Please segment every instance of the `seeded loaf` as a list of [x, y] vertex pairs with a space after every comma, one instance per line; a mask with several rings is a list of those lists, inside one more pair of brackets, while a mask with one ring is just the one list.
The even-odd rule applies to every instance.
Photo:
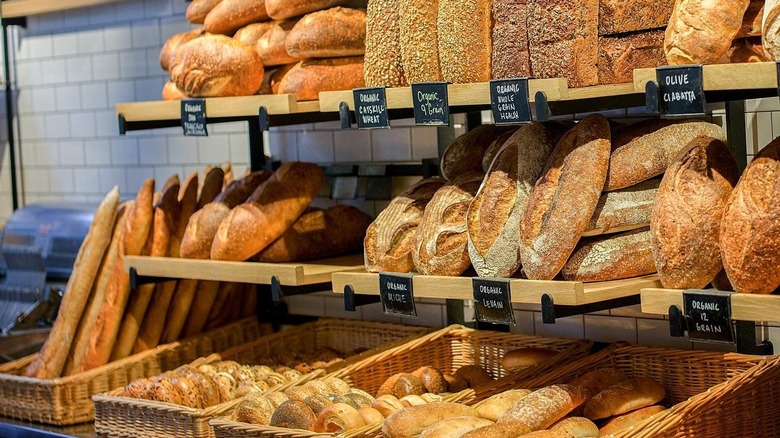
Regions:
[[669, 21], [665, 36], [664, 47], [667, 62], [671, 65], [698, 64], [714, 64], [726, 62], [729, 49], [732, 41], [738, 33], [741, 27], [743, 18], [751, 0], [730, 0], [726, 8], [720, 1], [696, 0], [678, 0]]
[[583, 237], [612, 233], [628, 231], [649, 226], [655, 197], [661, 180], [655, 178], [624, 189], [602, 193], [593, 216]]
[[269, 19], [264, 0], [222, 0], [209, 11], [204, 20], [204, 28], [210, 33], [217, 34], [232, 35], [238, 29], [251, 23], [264, 21]]
[[599, 84], [627, 83], [633, 81], [633, 69], [650, 68], [665, 65], [666, 61], [663, 48], [664, 34], [662, 30], [638, 33], [625, 36], [605, 37], [599, 37]]
[[455, 83], [485, 82], [491, 79], [491, 56], [492, 44], [491, 39], [492, 17], [491, 2], [483, 0], [439, 0], [439, 8], [437, 20], [437, 27], [439, 46], [439, 54], [444, 81]]
[[663, 28], [667, 26], [676, 0], [599, 0], [599, 35], [610, 35]]
[[364, 57], [357, 56], [349, 57], [303, 60], [287, 70], [279, 72], [282, 76], [275, 91], [279, 94], [295, 94], [298, 100], [317, 100], [321, 91], [349, 90], [366, 86], [363, 79]]
[[264, 66], [274, 66], [287, 64], [295, 62], [300, 59], [295, 56], [291, 56], [286, 49], [286, 41], [290, 32], [296, 24], [297, 20], [278, 21], [258, 40], [255, 46]]
[[366, 13], [364, 9], [354, 9], [339, 7], [335, 7], [327, 10], [310, 13], [300, 19], [287, 36], [285, 47], [288, 54], [292, 57], [300, 59], [351, 56], [363, 55], [365, 51]]
[[510, 127], [504, 127], [493, 125], [481, 125], [473, 129], [458, 137], [447, 147], [442, 155], [441, 162], [441, 173], [444, 178], [449, 180], [463, 173], [471, 171], [481, 171], [483, 158], [487, 150], [496, 138], [502, 134], [514, 129]]
[[553, 147], [548, 130], [540, 123], [534, 122], [521, 128], [510, 136], [492, 163], [467, 213], [468, 248], [470, 259], [480, 277], [510, 277], [520, 266], [520, 224], [535, 183], [545, 166]]
[[250, 24], [239, 29], [233, 36], [233, 38], [248, 46], [253, 47], [257, 44], [258, 40], [276, 24], [268, 20], [267, 22], [255, 23]]
[[367, 4], [367, 0], [275, 0], [265, 0], [265, 6], [270, 17], [276, 20], [281, 20], [304, 15], [313, 12], [327, 9], [338, 6], [353, 8], [365, 8]]
[[408, 82], [402, 66], [400, 32], [399, 0], [370, 0], [367, 7], [365, 61], [364, 75], [365, 85], [369, 87], [381, 86], [394, 87], [407, 86]]
[[583, 393], [575, 387], [568, 385], [554, 385], [539, 389], [520, 399], [499, 418], [498, 423], [517, 422], [527, 427], [533, 431], [546, 429], [578, 407], [585, 401]]
[[592, 282], [613, 280], [650, 274], [656, 272], [651, 246], [651, 242], [649, 228], [644, 228], [621, 233], [582, 239], [569, 260], [565, 264], [562, 270], [563, 278], [570, 281]]
[[529, 47], [527, 27], [527, 8], [528, 0], [493, 0], [492, 9], [493, 26], [492, 30], [491, 75], [492, 79], [500, 79], [532, 76], [529, 55]]
[[439, 56], [439, 45], [437, 23], [439, 0], [420, 1], [416, 0], [399, 0], [399, 9], [400, 45], [402, 66], [409, 83], [443, 81]]

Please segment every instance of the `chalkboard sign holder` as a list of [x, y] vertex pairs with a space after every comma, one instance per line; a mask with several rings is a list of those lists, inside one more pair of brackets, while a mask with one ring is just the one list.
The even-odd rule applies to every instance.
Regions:
[[258, 110], [259, 126], [261, 132], [268, 131], [270, 126], [270, 119], [267, 110], [264, 106], [260, 106]]
[[685, 290], [683, 294], [684, 313], [687, 324], [687, 329], [690, 340], [710, 342], [734, 344], [735, 339], [731, 316], [731, 302], [730, 298], [733, 292], [729, 292], [713, 290]]
[[359, 129], [386, 129], [390, 128], [385, 87], [371, 87], [363, 88], [353, 89], [353, 94], [355, 109], [355, 118]]
[[656, 68], [656, 83], [649, 82], [646, 86], [646, 104], [648, 112], [658, 113], [663, 117], [685, 117], [706, 115], [706, 100], [703, 85], [703, 65], [686, 65], [684, 66], [665, 66]]
[[448, 82], [423, 82], [421, 83], [413, 83], [411, 86], [413, 109], [415, 120], [415, 124], [419, 126], [449, 126], [450, 122], [449, 112], [448, 89]]
[[528, 78], [513, 78], [509, 79], [491, 80], [489, 84], [490, 92], [491, 108], [495, 125], [512, 125], [532, 122], [529, 94], [529, 89]]
[[475, 277], [472, 280], [472, 284], [475, 314], [478, 321], [495, 324], [515, 325], [516, 323], [512, 306], [511, 297], [510, 279], [491, 279]]
[[390, 315], [396, 316], [417, 318], [417, 313], [413, 293], [413, 274], [408, 274], [380, 273], [378, 277], [379, 281], [380, 299], [382, 303], [384, 313]]
[[181, 123], [184, 136], [208, 136], [206, 121], [206, 103], [205, 99], [199, 98], [189, 98], [181, 100]]

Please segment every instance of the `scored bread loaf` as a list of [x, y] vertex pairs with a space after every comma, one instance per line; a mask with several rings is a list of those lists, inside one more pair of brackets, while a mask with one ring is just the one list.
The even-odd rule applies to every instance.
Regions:
[[211, 259], [239, 261], [246, 260], [263, 249], [284, 233], [296, 220], [318, 193], [324, 178], [322, 169], [314, 163], [289, 162], [284, 164], [267, 180], [256, 189], [248, 203], [235, 207], [221, 223], [211, 247]]
[[391, 201], [389, 205], [379, 214], [372, 224], [368, 227], [364, 241], [364, 256], [366, 268], [369, 272], [410, 272], [414, 266], [412, 256], [415, 233], [422, 219], [426, 206], [436, 192], [445, 182], [438, 178], [428, 178], [420, 181], [409, 188]]
[[238, 29], [248, 24], [267, 20], [269, 17], [265, 5], [265, 1], [259, 0], [222, 0], [209, 11], [204, 20], [204, 26], [207, 31], [214, 34], [220, 34], [231, 35]]
[[233, 36], [233, 38], [250, 47], [254, 47], [257, 43], [259, 39], [275, 25], [275, 22], [267, 21], [269, 22], [253, 23], [239, 29]]
[[639, 377], [623, 381], [610, 387], [596, 395], [584, 405], [584, 411], [585, 417], [594, 420], [618, 415], [655, 404], [663, 400], [665, 393], [664, 386], [648, 377]]
[[366, 230], [372, 221], [370, 216], [355, 207], [344, 205], [339, 205], [323, 210], [317, 209], [303, 214], [285, 233], [270, 245], [253, 257], [253, 261], [262, 262], [279, 262], [302, 261], [332, 256], [355, 251], [361, 248]]
[[484, 175], [480, 172], [469, 172], [460, 175], [438, 189], [425, 208], [423, 216], [415, 234], [412, 255], [417, 272], [427, 275], [457, 276], [463, 273], [471, 264], [468, 254], [467, 242], [468, 238], [466, 220], [466, 213], [482, 181]]
[[209, 35], [194, 39], [180, 46], [176, 51], [176, 56], [171, 67], [171, 77], [178, 87], [190, 97], [214, 97], [252, 95], [260, 88], [263, 78], [263, 71], [260, 57], [253, 49], [231, 38], [221, 35]]
[[527, 26], [527, 8], [528, 0], [492, 0], [492, 16], [493, 20], [492, 35], [491, 66], [491, 79], [501, 79], [531, 76], [531, 72]]
[[530, 394], [533, 391], [522, 389], [512, 389], [492, 396], [479, 403], [475, 406], [480, 416], [495, 422], [515, 403], [522, 398]]
[[633, 186], [610, 192], [604, 192], [600, 198], [593, 216], [583, 237], [628, 231], [648, 226], [650, 222], [655, 198], [661, 180], [656, 178], [645, 181]]
[[676, 0], [600, 0], [598, 21], [599, 35], [611, 35], [663, 28], [667, 26]]
[[520, 266], [520, 226], [527, 204], [535, 183], [544, 168], [553, 147], [548, 130], [541, 123], [533, 122], [513, 133], [496, 156], [467, 213], [468, 245], [469, 256], [479, 276], [486, 277], [510, 277]]
[[584, 394], [586, 402], [602, 391], [616, 384], [629, 379], [629, 376], [621, 370], [616, 368], [600, 368], [587, 372], [569, 384], [575, 387]]
[[437, 30], [439, 45], [439, 54], [443, 79], [448, 82], [457, 83], [485, 82], [491, 80], [491, 52], [492, 48], [491, 37], [492, 20], [491, 13], [491, 2], [482, 0], [439, 0], [439, 7], [437, 21]]
[[442, 81], [437, 24], [439, 0], [420, 1], [414, 0], [399, 0], [399, 19], [400, 51], [403, 70], [407, 79], [411, 83]]
[[186, 18], [190, 23], [197, 24], [202, 24], [210, 11], [223, 0], [192, 0], [188, 6], [186, 12]]
[[720, 2], [700, 0], [678, 0], [675, 4], [665, 35], [664, 48], [667, 62], [671, 65], [700, 64], [714, 64], [727, 62], [727, 55], [732, 41], [740, 30], [743, 18], [751, 0], [732, 0], [728, 2], [728, 7], [724, 7]]
[[662, 29], [623, 36], [609, 36], [599, 37], [598, 47], [599, 51], [599, 84], [623, 83], [632, 82], [634, 69], [645, 68], [652, 68], [666, 64], [666, 61], [663, 48], [664, 34]]
[[559, 140], [529, 198], [527, 208], [520, 226], [520, 253], [523, 271], [529, 279], [551, 280], [559, 272], [569, 258], [581, 236], [586, 230], [598, 203], [609, 166], [610, 142], [610, 127], [605, 117], [596, 114], [587, 117], [578, 123]]
[[284, 21], [276, 22], [257, 42], [255, 46], [264, 66], [270, 66], [283, 65], [295, 62], [300, 59], [295, 56], [291, 56], [286, 49], [286, 41], [289, 34], [298, 21], [294, 19]]
[[492, 143], [497, 137], [514, 128], [492, 125], [481, 125], [456, 138], [445, 150], [442, 155], [441, 162], [441, 173], [444, 178], [449, 180], [463, 173], [474, 171], [482, 171], [482, 158]]
[[284, 73], [278, 84], [278, 94], [295, 94], [298, 100], [317, 100], [321, 91], [349, 90], [366, 86], [362, 74], [364, 67], [364, 58], [360, 56], [346, 57], [304, 60], [296, 64]]
[[720, 245], [723, 264], [728, 277], [735, 291], [739, 292], [768, 294], [774, 292], [780, 285], [780, 219], [780, 208], [776, 201], [780, 195], [780, 138], [774, 140], [758, 153], [745, 170], [737, 185], [728, 199], [721, 223], [720, 234]]
[[364, 78], [365, 86], [372, 87], [378, 86], [397, 87], [409, 85], [402, 66], [399, 17], [399, 0], [370, 0], [367, 5], [365, 48], [365, 61]]
[[648, 227], [621, 233], [582, 239], [561, 271], [564, 278], [569, 281], [587, 282], [606, 281], [647, 275], [656, 272], [656, 268], [653, 257], [650, 233]]
[[663, 286], [667, 288], [686, 289], [703, 289], [723, 268], [720, 256], [720, 227], [722, 215], [729, 197], [739, 177], [738, 167], [727, 146], [719, 140], [707, 137], [697, 137], [689, 143], [687, 152], [667, 169], [655, 200], [650, 228], [654, 260]]
[[179, 89], [173, 81], [167, 81], [164, 86], [162, 92], [162, 96], [161, 96], [163, 100], [178, 100], [183, 99], [189, 97], [183, 91]]
[[300, 59], [338, 57], [363, 55], [365, 51], [366, 13], [364, 9], [355, 9], [339, 7], [335, 7], [327, 10], [310, 13], [301, 18], [288, 34], [285, 43], [286, 52], [292, 57]]
[[695, 121], [674, 122], [667, 120], [650, 119], [630, 126], [617, 133], [613, 139], [613, 151], [610, 160], [608, 177], [604, 190], [608, 191], [615, 190], [635, 185], [643, 181], [662, 174], [666, 169], [694, 138], [698, 136], [706, 136], [725, 141], [722, 129], [718, 126], [711, 123]]
[[178, 47], [196, 38], [203, 36], [205, 32], [204, 28], [199, 28], [186, 32], [175, 34], [167, 39], [160, 52], [159, 60], [162, 70], [169, 71], [174, 62], [176, 55], [176, 51]]
[[574, 387], [567, 385], [554, 385], [539, 389], [521, 398], [506, 411], [499, 419], [498, 423], [519, 423], [525, 425], [532, 431], [545, 429], [565, 416], [584, 402], [584, 398], [581, 392]]
[[313, 12], [327, 9], [338, 6], [342, 6], [352, 8], [365, 8], [368, 0], [265, 0], [265, 6], [270, 17], [276, 20], [280, 20], [304, 15]]
[[394, 413], [388, 416], [382, 426], [382, 436], [389, 438], [404, 438], [418, 436], [423, 430], [440, 421], [450, 418], [466, 416], [471, 417], [478, 417], [477, 411], [473, 408], [460, 403], [444, 402], [436, 402], [416, 406], [412, 406]]

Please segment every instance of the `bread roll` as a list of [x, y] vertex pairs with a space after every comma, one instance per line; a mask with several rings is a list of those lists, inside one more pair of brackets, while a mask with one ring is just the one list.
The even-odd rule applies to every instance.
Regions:
[[[175, 34], [167, 39], [162, 48], [159, 57], [160, 65], [164, 71], [169, 71], [175, 61], [177, 48], [186, 43], [205, 34], [205, 30], [203, 28], [199, 28], [186, 32]], [[192, 2], [191, 6], [196, 3]]]
[[559, 421], [550, 427], [550, 431], [562, 434], [569, 434], [573, 437], [599, 437], [599, 429], [594, 423], [586, 418], [580, 417], [569, 417]]
[[570, 385], [577, 388], [584, 396], [586, 401], [591, 399], [592, 397], [615, 384], [628, 380], [629, 378], [623, 371], [615, 368], [601, 368], [586, 373], [573, 381]]
[[527, 26], [528, 13], [527, 8], [528, 0], [492, 0], [492, 12], [493, 24], [492, 28], [491, 75], [492, 79], [501, 79], [523, 77], [531, 77], [531, 72]]
[[399, 411], [405, 408], [402, 402], [396, 397], [390, 394], [386, 394], [377, 397], [374, 402], [372, 406], [374, 408], [378, 411], [385, 417], [387, 417], [394, 412]]
[[615, 434], [621, 430], [631, 428], [635, 426], [646, 419], [666, 410], [665, 407], [658, 405], [653, 405], [613, 418], [606, 422], [599, 430], [600, 437]]
[[449, 402], [440, 402], [416, 406], [412, 406], [392, 414], [386, 418], [382, 428], [382, 433], [384, 437], [391, 438], [404, 438], [418, 435], [424, 430], [432, 425], [449, 418], [460, 417], [478, 417], [477, 411], [473, 408], [462, 404]]
[[540, 430], [545, 429], [582, 404], [584, 400], [583, 394], [574, 387], [567, 385], [553, 385], [535, 391], [520, 399], [507, 410], [499, 419], [499, 423], [512, 422], [518, 422], [525, 425], [532, 430]]
[[190, 23], [197, 24], [203, 24], [204, 21], [209, 12], [218, 4], [223, 0], [192, 0], [188, 6], [186, 12], [186, 18]]
[[289, 64], [298, 61], [298, 57], [289, 55], [286, 49], [287, 36], [296, 24], [298, 20], [288, 20], [284, 21], [276, 22], [257, 42], [255, 47], [261, 59], [264, 66], [272, 66]]
[[412, 373], [413, 375], [422, 379], [426, 391], [430, 393], [437, 394], [447, 392], [448, 388], [447, 383], [442, 372], [435, 368], [429, 366], [425, 366], [419, 368]]
[[365, 49], [365, 63], [364, 76], [365, 86], [370, 87], [382, 86], [393, 87], [407, 86], [408, 82], [403, 69], [400, 49], [399, 0], [370, 0], [367, 7]]
[[[554, 149], [542, 174], [529, 198], [527, 208], [520, 227], [520, 252], [523, 271], [529, 279], [551, 280], [558, 273], [574, 250], [579, 238], [586, 230], [600, 197], [610, 161], [610, 129], [606, 118], [600, 115], [591, 115], [582, 120], [563, 136]], [[577, 208], [570, 207], [577, 204]]]
[[351, 57], [305, 60], [296, 64], [288, 70], [280, 72], [284, 75], [279, 79], [278, 88], [274, 92], [278, 94], [295, 94], [298, 100], [318, 100], [320, 92], [327, 91], [349, 90], [366, 86], [362, 74], [364, 66], [363, 57]]
[[633, 69], [646, 68], [653, 68], [659, 66], [666, 65], [666, 60], [663, 49], [664, 33], [661, 29], [647, 32], [637, 33], [628, 35], [599, 37], [598, 46], [599, 51], [598, 76], [599, 84], [628, 83], [633, 82]]
[[384, 417], [379, 411], [372, 407], [364, 407], [357, 410], [366, 425], [381, 425], [384, 421]]
[[183, 91], [179, 89], [173, 81], [167, 81], [163, 87], [162, 94], [162, 100], [180, 100], [188, 97]]
[[244, 398], [236, 407], [233, 413], [233, 418], [237, 421], [251, 424], [268, 425], [274, 412], [274, 408], [270, 401], [263, 395], [259, 394], [250, 394]]
[[491, 2], [480, 0], [439, 0], [439, 8], [437, 20], [437, 28], [442, 75], [445, 81], [455, 83], [485, 82], [491, 80], [491, 52], [492, 48], [491, 35], [492, 20], [491, 13]]
[[266, 9], [264, 0], [223, 0], [215, 6], [209, 12], [204, 20], [204, 26], [207, 31], [214, 34], [220, 34], [231, 35], [238, 29], [248, 24], [267, 20], [269, 17]]
[[455, 375], [464, 379], [467, 383], [469, 388], [476, 388], [491, 382], [493, 380], [489, 373], [480, 365], [464, 365], [456, 370]]
[[780, 209], [775, 201], [780, 194], [780, 139], [775, 139], [759, 152], [747, 167], [737, 185], [728, 199], [721, 223], [720, 234], [720, 245], [723, 264], [729, 279], [736, 292], [769, 294], [780, 286], [780, 238]]
[[443, 438], [458, 437], [463, 435], [476, 429], [494, 424], [494, 422], [486, 419], [470, 416], [460, 416], [442, 420], [430, 426], [421, 432], [419, 438]]
[[253, 23], [239, 29], [233, 36], [233, 38], [250, 47], [254, 47], [262, 36], [266, 34], [275, 24], [274, 22], [267, 21], [269, 22]]
[[618, 415], [655, 404], [664, 399], [665, 391], [662, 385], [647, 377], [640, 377], [627, 380], [614, 385], [597, 394], [585, 405], [584, 414], [587, 418], [594, 420]]
[[543, 348], [527, 347], [508, 351], [502, 356], [501, 363], [501, 367], [505, 370], [511, 373], [530, 367], [535, 366], [558, 355], [559, 351]]
[[644, 122], [640, 122], [618, 132], [613, 139], [613, 152], [610, 159], [608, 176], [604, 191], [610, 191], [632, 186], [663, 173], [694, 138], [698, 136], [708, 136], [724, 141], [724, 135], [722, 130], [719, 126], [705, 122], [691, 121], [675, 122], [667, 120], [650, 119]]
[[276, 409], [271, 418], [270, 422], [270, 426], [292, 429], [312, 430], [317, 422], [317, 418], [306, 404], [299, 400], [288, 400], [283, 403]]
[[[231, 38], [220, 35], [211, 35], [194, 39], [176, 49], [176, 57], [171, 67], [171, 76], [177, 87], [191, 97], [216, 97], [252, 95], [259, 89], [263, 79], [263, 71], [260, 57], [253, 49]], [[221, 5], [225, 4], [230, 0], [224, 0]]]
[[732, 41], [740, 30], [742, 19], [751, 0], [731, 0], [726, 8], [719, 2], [700, 0], [678, 0], [670, 18], [665, 37], [664, 48], [667, 61], [670, 65], [699, 64], [713, 64], [727, 62], [726, 56]]
[[320, 167], [310, 163], [291, 162], [283, 164], [271, 177], [257, 188], [250, 202], [238, 206], [232, 210], [222, 222], [213, 241], [211, 251], [211, 259], [241, 261], [249, 258], [263, 249], [284, 233], [291, 226], [317, 194], [324, 177]]
[[364, 241], [364, 256], [366, 268], [369, 272], [410, 272], [413, 268], [412, 253], [415, 233], [422, 219], [425, 207], [439, 188], [443, 185], [444, 181], [438, 178], [428, 178], [420, 181], [409, 188], [394, 199], [390, 203], [377, 217], [375, 221], [368, 227]]
[[730, 194], [739, 177], [738, 167], [727, 146], [719, 140], [707, 137], [698, 137], [685, 147], [689, 150], [667, 169], [654, 204], [650, 231], [654, 259], [664, 288], [695, 289], [704, 288], [722, 269], [719, 240], [721, 219]]
[[496, 138], [505, 132], [514, 128], [491, 125], [481, 125], [456, 138], [454, 142], [447, 147], [442, 155], [441, 164], [441, 174], [445, 179], [450, 180], [455, 177], [464, 173], [471, 171], [477, 172], [482, 171], [482, 159], [487, 149]]
[[328, 9], [337, 6], [341, 6], [353, 8], [365, 8], [368, 0], [271, 0], [266, 0], [265, 3], [268, 13], [273, 19], [280, 20], [303, 15], [313, 12]]
[[364, 9], [354, 9], [339, 7], [335, 7], [327, 10], [310, 13], [299, 20], [288, 34], [285, 43], [286, 52], [291, 56], [298, 59], [355, 56], [363, 55], [365, 51], [366, 13]]
[[437, 25], [437, 21], [439, 6], [439, 0], [420, 1], [414, 0], [399, 0], [399, 18], [400, 50], [403, 72], [410, 83], [429, 82], [443, 81], [439, 56], [439, 45]]
[[405, 407], [421, 405], [429, 403], [424, 399], [423, 399], [421, 395], [412, 394], [401, 397], [399, 400]]
[[479, 276], [486, 277], [509, 277], [521, 266], [520, 253], [519, 230], [521, 221], [534, 185], [543, 170], [553, 146], [547, 129], [540, 123], [534, 122], [521, 128], [507, 139], [502, 149], [498, 152], [467, 213], [468, 245], [469, 256]]
[[651, 179], [633, 186], [610, 192], [602, 193], [593, 216], [583, 237], [627, 231], [648, 226], [652, 215], [653, 205], [661, 179]]
[[476, 406], [477, 411], [481, 417], [495, 422], [515, 403], [522, 398], [530, 394], [532, 391], [524, 389], [513, 389], [495, 395], [488, 398]]
[[573, 253], [562, 269], [562, 274], [565, 280], [587, 282], [606, 281], [647, 275], [656, 272], [656, 265], [653, 259], [651, 240], [651, 234], [648, 227], [621, 233], [582, 239]]
[[506, 438], [517, 438], [531, 433], [531, 429], [523, 423], [517, 422], [504, 422], [490, 425], [476, 429], [461, 436], [461, 438], [493, 438], [497, 437]]
[[336, 403], [327, 407], [319, 414], [313, 430], [317, 432], [342, 432], [360, 428], [367, 425], [358, 411], [358, 410], [351, 406], [343, 403]]

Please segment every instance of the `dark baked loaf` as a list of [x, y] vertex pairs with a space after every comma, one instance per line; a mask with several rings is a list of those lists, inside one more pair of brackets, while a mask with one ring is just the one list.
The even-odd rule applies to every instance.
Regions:
[[494, 140], [503, 133], [515, 129], [510, 127], [505, 127], [493, 125], [481, 125], [456, 138], [454, 142], [447, 147], [442, 155], [441, 162], [441, 173], [444, 178], [449, 180], [463, 173], [471, 171], [483, 171], [482, 166], [482, 159], [487, 150]]

